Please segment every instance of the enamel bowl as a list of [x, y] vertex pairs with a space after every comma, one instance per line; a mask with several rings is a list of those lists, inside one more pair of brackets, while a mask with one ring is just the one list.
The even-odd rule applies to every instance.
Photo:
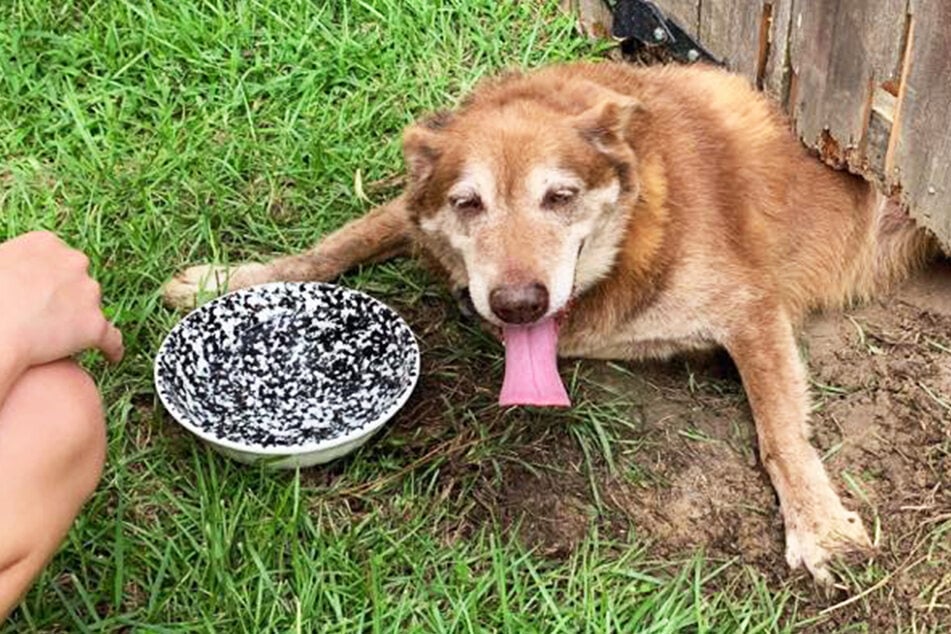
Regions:
[[200, 306], [173, 328], [160, 347], [154, 365], [154, 382], [163, 405], [178, 423], [222, 453], [247, 464], [265, 461], [270, 466], [281, 468], [305, 467], [334, 460], [361, 446], [404, 405], [415, 387], [420, 371], [420, 352], [415, 336], [404, 320], [391, 308], [364, 293], [326, 283], [273, 283], [235, 291]]

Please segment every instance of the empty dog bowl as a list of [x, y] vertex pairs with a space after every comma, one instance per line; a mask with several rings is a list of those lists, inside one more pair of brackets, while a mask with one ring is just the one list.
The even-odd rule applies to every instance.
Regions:
[[419, 377], [420, 355], [415, 336], [404, 320], [389, 307], [361, 292], [325, 283], [273, 283], [235, 291], [200, 306], [171, 330], [160, 347], [154, 366], [156, 390], [167, 411], [184, 427], [223, 453], [248, 464], [264, 459], [274, 467], [304, 467], [333, 460], [359, 447], [406, 403]]

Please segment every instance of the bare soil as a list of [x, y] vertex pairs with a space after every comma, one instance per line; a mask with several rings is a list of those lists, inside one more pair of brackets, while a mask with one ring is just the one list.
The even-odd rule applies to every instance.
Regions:
[[[421, 335], [426, 360], [422, 384], [383, 442], [416, 457], [416, 466], [441, 459], [442, 502], [453, 507], [454, 524], [446, 528], [447, 539], [456, 539], [493, 522], [516, 532], [525, 545], [548, 557], [569, 556], [592, 530], [622, 542], [634, 536], [656, 560], [682, 561], [701, 549], [712, 560], [735, 560], [756, 569], [774, 589], [787, 588], [798, 597], [798, 618], [816, 616], [815, 631], [830, 631], [859, 623], [872, 632], [927, 626], [939, 629], [951, 623], [951, 264], [938, 264], [885, 299], [852, 310], [816, 316], [805, 326], [802, 342], [814, 387], [813, 439], [846, 505], [860, 511], [879, 548], [875, 558], [837, 566], [841, 583], [833, 594], [818, 591], [804, 572], [791, 573], [784, 563], [782, 523], [775, 494], [756, 456], [754, 428], [738, 376], [726, 354], [648, 365], [565, 362], [562, 376], [578, 372], [578, 386], [574, 391], [578, 411], [598, 411], [599, 403], [615, 403], [610, 430], [610, 460], [591, 434], [577, 433], [584, 425], [569, 412], [503, 411], [494, 405], [501, 374], [498, 349], [487, 335], [476, 356], [467, 353], [482, 335], [450, 325], [459, 317], [443, 299], [431, 298], [400, 307]], [[495, 447], [486, 457], [479, 447]]]

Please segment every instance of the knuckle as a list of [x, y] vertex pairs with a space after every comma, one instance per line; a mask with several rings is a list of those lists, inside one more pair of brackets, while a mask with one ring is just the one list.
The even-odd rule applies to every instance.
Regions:
[[88, 326], [87, 336], [91, 346], [96, 346], [103, 342], [107, 336], [108, 332], [108, 324], [101, 315], [96, 315], [91, 317]]
[[72, 256], [77, 266], [80, 266], [84, 269], [88, 268], [90, 261], [89, 257], [82, 252], [77, 250], [72, 251]]
[[102, 289], [100, 283], [93, 279], [89, 279], [87, 283], [89, 295], [98, 302], [102, 296]]

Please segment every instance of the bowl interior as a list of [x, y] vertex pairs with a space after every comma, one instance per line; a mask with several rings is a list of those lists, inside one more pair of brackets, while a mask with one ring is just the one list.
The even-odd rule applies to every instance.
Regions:
[[215, 299], [192, 312], [170, 332], [157, 355], [155, 371], [157, 389], [165, 406], [180, 423], [213, 442], [243, 449], [258, 449], [263, 453], [312, 451], [373, 431], [405, 403], [419, 375], [419, 349], [411, 329], [390, 307], [362, 293], [326, 283], [276, 283], [240, 290]]

